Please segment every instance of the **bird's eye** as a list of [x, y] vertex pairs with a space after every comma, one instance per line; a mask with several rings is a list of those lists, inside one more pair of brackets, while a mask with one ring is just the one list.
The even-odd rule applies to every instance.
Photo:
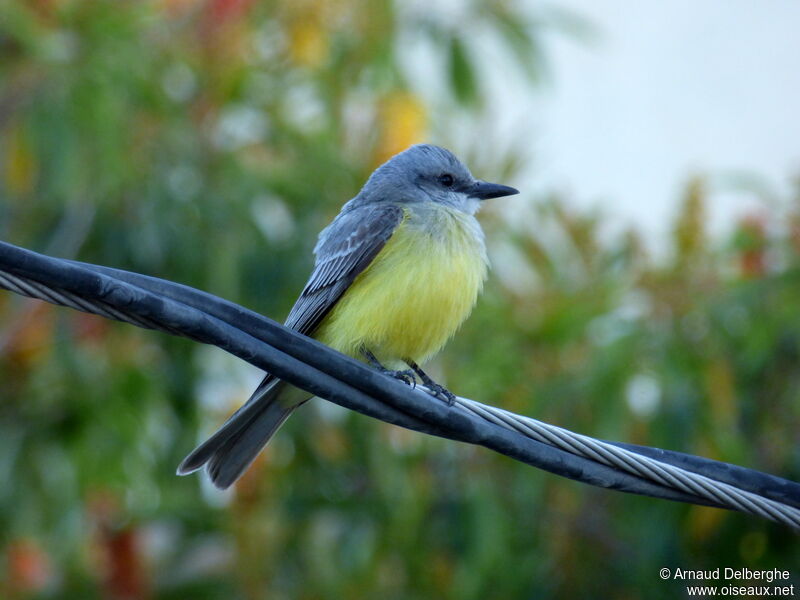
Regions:
[[454, 178], [450, 173], [446, 173], [439, 176], [438, 179], [439, 183], [445, 187], [452, 187], [454, 183]]

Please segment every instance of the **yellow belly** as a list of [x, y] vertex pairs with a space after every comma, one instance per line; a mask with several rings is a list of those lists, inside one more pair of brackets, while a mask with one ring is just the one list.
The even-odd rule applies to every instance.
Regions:
[[447, 209], [440, 209], [435, 216], [439, 225], [433, 234], [422, 228], [408, 224], [408, 218], [401, 224], [375, 259], [356, 279], [319, 327], [314, 337], [343, 353], [359, 358], [362, 346], [369, 349], [387, 366], [394, 366], [399, 360], [408, 359], [421, 363], [440, 350], [471, 312], [486, 276], [487, 265], [482, 241], [469, 226], [466, 215]]

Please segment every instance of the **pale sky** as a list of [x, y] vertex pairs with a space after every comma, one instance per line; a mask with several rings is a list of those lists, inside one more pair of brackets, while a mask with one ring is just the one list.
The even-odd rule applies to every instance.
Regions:
[[657, 237], [667, 232], [676, 211], [682, 186], [693, 172], [714, 175], [716, 184], [709, 212], [713, 230], [726, 230], [741, 215], [771, 210], [749, 193], [723, 191], [731, 173], [744, 172], [758, 176], [767, 187], [787, 197], [791, 177], [800, 175], [800, 2], [792, 0], [725, 0], [642, 2], [615, 0], [565, 0], [556, 4], [586, 18], [598, 30], [595, 40], [577, 41], [561, 35], [548, 36], [546, 43], [554, 78], [545, 90], [535, 95], [503, 95], [498, 102], [503, 118], [532, 125], [536, 163], [524, 184], [540, 189], [556, 189], [566, 191], [577, 206], [600, 207], [618, 225], [630, 223]]

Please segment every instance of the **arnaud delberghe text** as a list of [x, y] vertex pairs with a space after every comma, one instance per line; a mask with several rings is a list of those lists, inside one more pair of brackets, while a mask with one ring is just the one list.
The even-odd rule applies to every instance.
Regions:
[[772, 569], [766, 570], [753, 570], [746, 568], [740, 568], [736, 569], [728, 567], [723, 568], [719, 568], [708, 570], [694, 570], [675, 568], [671, 579], [692, 580], [720, 580], [763, 581], [770, 582], [789, 579], [791, 573], [787, 570]]

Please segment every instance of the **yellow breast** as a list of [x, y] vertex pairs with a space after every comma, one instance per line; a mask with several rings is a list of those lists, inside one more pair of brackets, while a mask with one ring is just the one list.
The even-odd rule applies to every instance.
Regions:
[[421, 363], [441, 349], [471, 312], [486, 277], [487, 262], [482, 233], [474, 217], [445, 207], [437, 207], [423, 211], [408, 211], [404, 220], [375, 259], [356, 279], [319, 327], [314, 337], [343, 353], [360, 358], [360, 349], [365, 346], [389, 367], [403, 358]]

